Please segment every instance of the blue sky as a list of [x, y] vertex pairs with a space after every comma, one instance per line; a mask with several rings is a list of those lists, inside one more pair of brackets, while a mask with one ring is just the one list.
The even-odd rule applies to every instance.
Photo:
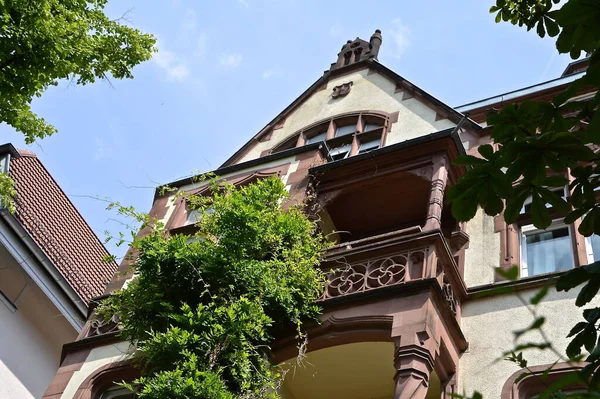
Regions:
[[[35, 152], [101, 238], [105, 230], [118, 231], [120, 226], [104, 208], [105, 204], [89, 197], [108, 197], [144, 211], [149, 210], [155, 186], [201, 171], [214, 170], [327, 70], [346, 40], [359, 36], [367, 40], [377, 27], [382, 30], [383, 40], [379, 61], [452, 107], [558, 77], [570, 61], [568, 57], [556, 54], [553, 39], [541, 39], [533, 32], [504, 23], [496, 24], [488, 11], [491, 1], [465, 0], [458, 2], [440, 1], [242, 0], [197, 1], [187, 0], [111, 0], [107, 9], [109, 16], [118, 17], [128, 10], [127, 18], [133, 25], [158, 37], [159, 53], [151, 60], [135, 68], [133, 80], [102, 82], [87, 86], [75, 86], [64, 83], [50, 89], [33, 104], [34, 111], [58, 128], [58, 134], [27, 147], [19, 134], [6, 125], [0, 125], [0, 140]], [[119, 256], [124, 250], [109, 246]]]

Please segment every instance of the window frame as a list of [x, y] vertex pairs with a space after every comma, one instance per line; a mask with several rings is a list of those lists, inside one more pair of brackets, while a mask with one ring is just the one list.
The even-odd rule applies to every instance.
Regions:
[[[377, 137], [380, 141], [379, 149], [385, 145], [386, 138], [391, 129], [391, 125], [397, 121], [397, 113], [389, 113], [381, 111], [375, 111], [364, 110], [335, 115], [326, 119], [321, 120], [311, 124], [297, 131], [268, 150], [264, 151], [261, 155], [266, 154], [272, 154], [280, 152], [290, 148], [290, 143], [294, 141], [296, 148], [324, 141], [329, 148], [339, 147], [341, 143], [352, 142], [352, 148], [348, 158], [359, 154], [358, 148], [361, 141]], [[338, 129], [346, 128], [354, 130], [346, 134], [338, 135]]]
[[[573, 229], [572, 225], [568, 225], [563, 222], [562, 219], [555, 219], [549, 227], [545, 229], [538, 229], [533, 224], [529, 224], [519, 227], [520, 255], [520, 263], [519, 274], [520, 278], [537, 276], [548, 273], [531, 274], [529, 272], [529, 268], [527, 262], [527, 244], [526, 240], [528, 236], [541, 233], [567, 228], [571, 251], [570, 250], [573, 268], [576, 267], [576, 259], [573, 242]], [[555, 273], [561, 270], [555, 270], [549, 273]]]
[[[592, 244], [591, 239], [595, 236], [600, 238], [600, 236], [597, 236], [593, 234], [592, 236], [586, 237], [585, 236], [585, 241], [586, 253], [588, 264], [590, 264], [596, 262], [596, 260], [594, 260], [594, 253]], [[600, 254], [598, 254], [599, 262], [600, 260]]]
[[[336, 159], [335, 158], [334, 162], [337, 161], [350, 157], [350, 155], [352, 151], [352, 144], [344, 144], [331, 149], [330, 148], [329, 154], [332, 159], [333, 159], [334, 155], [337, 155], [342, 153], [344, 151], [340, 151], [343, 149], [347, 149], [346, 153], [345, 154], [342, 158]], [[336, 150], [341, 150], [334, 154], [333, 154]]]

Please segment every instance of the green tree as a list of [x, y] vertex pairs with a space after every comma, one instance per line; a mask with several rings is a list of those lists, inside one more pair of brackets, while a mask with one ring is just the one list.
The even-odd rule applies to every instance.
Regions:
[[[0, 0], [0, 122], [4, 122], [23, 134], [28, 144], [53, 134], [57, 130], [31, 110], [31, 102], [36, 97], [40, 97], [49, 86], [57, 85], [60, 80], [67, 79], [83, 85], [111, 77], [117, 79], [132, 78], [132, 68], [149, 59], [155, 50], [155, 38], [123, 23], [118, 19], [112, 20], [103, 12], [108, 0]], [[14, 204], [11, 200], [14, 191], [10, 180], [0, 176], [0, 193], [3, 205], [13, 210]]]
[[112, 20], [103, 12], [108, 0], [0, 0], [0, 94], [0, 122], [5, 122], [24, 134], [27, 144], [53, 134], [56, 129], [32, 112], [30, 105], [34, 97], [40, 97], [49, 86], [56, 85], [60, 79], [69, 79], [84, 85], [110, 76], [117, 79], [132, 78], [131, 68], [151, 58], [154, 49], [155, 38], [117, 20]]
[[182, 235], [169, 236], [160, 226], [154, 225], [150, 234], [135, 241], [133, 246], [137, 253], [134, 263], [137, 278], [124, 289], [115, 293], [101, 305], [99, 312], [107, 318], [119, 313], [122, 325], [121, 337], [136, 344], [136, 357], [143, 376], [129, 388], [137, 391], [140, 398], [276, 398], [281, 371], [269, 359], [269, 346], [274, 328], [290, 324], [296, 325], [299, 342], [302, 342], [302, 321], [319, 318], [320, 310], [316, 303], [323, 291], [324, 275], [318, 267], [326, 240], [317, 232], [316, 225], [305, 216], [301, 207], [286, 205], [287, 193], [280, 179], [273, 177], [239, 189], [227, 184], [211, 183], [211, 195], [187, 197], [187, 201], [199, 211], [198, 233], [193, 237]]
[[[584, 76], [573, 82], [566, 91], [557, 96], [550, 102], [526, 102], [510, 105], [488, 115], [487, 122], [492, 128], [491, 138], [496, 146], [484, 145], [478, 148], [480, 157], [465, 155], [455, 161], [459, 164], [472, 167], [448, 193], [453, 215], [460, 221], [471, 220], [480, 206], [489, 216], [503, 213], [506, 223], [514, 223], [527, 198], [532, 197], [531, 214], [534, 226], [544, 229], [551, 225], [552, 219], [547, 203], [555, 210], [563, 213], [565, 223], [569, 224], [583, 218], [578, 231], [586, 236], [600, 233], [600, 207], [594, 191], [600, 186], [600, 171], [598, 147], [600, 143], [600, 113], [596, 112], [600, 101], [600, 93], [593, 93], [600, 85], [600, 54], [597, 50], [600, 43], [600, 2], [596, 0], [570, 0], [556, 6], [557, 0], [498, 0], [489, 12], [495, 13], [497, 22], [506, 21], [536, 31], [540, 37], [549, 36], [556, 37], [556, 47], [559, 53], [569, 53], [574, 60], [582, 54], [589, 54], [589, 66]], [[600, 390], [600, 348], [597, 341], [600, 308], [590, 308], [583, 311], [583, 320], [574, 327], [569, 336], [573, 338], [566, 351], [571, 360], [586, 360], [590, 363], [579, 376], [589, 387], [588, 397], [597, 397]], [[600, 287], [600, 262], [571, 270], [558, 280], [556, 289], [566, 291], [583, 284], [575, 304], [580, 307], [590, 302], [597, 294]], [[526, 367], [521, 351], [527, 347], [507, 352], [508, 359]], [[568, 185], [571, 195], [568, 202], [551, 190]], [[558, 397], [561, 386], [553, 386], [541, 397]], [[542, 327], [545, 319], [537, 317], [533, 325], [517, 334]], [[575, 97], [585, 89], [594, 95], [583, 100]], [[543, 350], [551, 348], [551, 342], [544, 342], [535, 348]], [[530, 305], [536, 306], [544, 295], [543, 290]], [[516, 269], [504, 275], [516, 278]]]

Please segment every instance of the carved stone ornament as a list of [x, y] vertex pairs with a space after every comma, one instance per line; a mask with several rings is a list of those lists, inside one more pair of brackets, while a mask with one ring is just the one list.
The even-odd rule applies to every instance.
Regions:
[[456, 299], [450, 283], [444, 283], [442, 289], [446, 301], [450, 309], [455, 316], [456, 316], [457, 312], [457, 308], [458, 302]]
[[352, 80], [349, 82], [341, 84], [343, 85], [335, 86], [333, 89], [332, 98], [337, 98], [345, 96], [350, 92], [351, 87], [353, 84]]
[[368, 291], [379, 288], [403, 283], [409, 279], [418, 279], [422, 278], [424, 260], [426, 255], [424, 251], [417, 250], [388, 257], [372, 260], [362, 263], [353, 264], [343, 268], [331, 270], [327, 275], [327, 279], [325, 291], [320, 300], [326, 300], [332, 298]]

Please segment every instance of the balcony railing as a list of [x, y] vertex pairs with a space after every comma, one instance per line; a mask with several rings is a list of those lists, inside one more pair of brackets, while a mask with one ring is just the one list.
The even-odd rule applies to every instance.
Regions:
[[[439, 233], [422, 232], [420, 228], [415, 227], [338, 245], [329, 249], [323, 265], [327, 278], [323, 294], [318, 301], [324, 304], [331, 300], [347, 298], [389, 287], [407, 285], [414, 281], [431, 280], [436, 279], [449, 309], [456, 317], [459, 313], [461, 293], [466, 293], [464, 284], [445, 239]], [[119, 319], [116, 315], [106, 321], [92, 312], [87, 329], [80, 338], [89, 338], [119, 331]], [[102, 298], [91, 301], [97, 304]]]
[[424, 232], [418, 226], [338, 245], [329, 249], [327, 258], [323, 265], [326, 271], [327, 278], [324, 292], [319, 301], [325, 303], [331, 300], [347, 298], [389, 287], [407, 285], [413, 281], [429, 279], [436, 279], [448, 307], [455, 316], [459, 313], [461, 293], [466, 294], [465, 286], [447, 241], [438, 233]]

